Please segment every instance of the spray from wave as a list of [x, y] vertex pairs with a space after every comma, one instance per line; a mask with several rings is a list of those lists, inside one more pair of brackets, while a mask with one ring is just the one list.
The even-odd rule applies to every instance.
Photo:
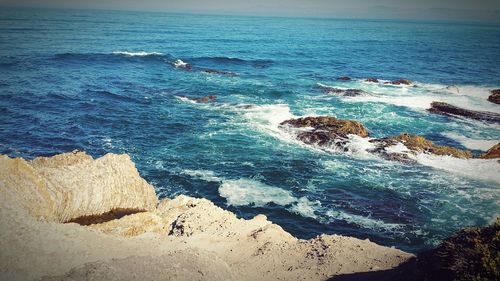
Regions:
[[158, 52], [146, 52], [142, 51], [138, 52], [118, 51], [113, 51], [112, 54], [117, 55], [121, 55], [133, 57], [137, 57], [156, 56], [161, 56], [165, 54]]

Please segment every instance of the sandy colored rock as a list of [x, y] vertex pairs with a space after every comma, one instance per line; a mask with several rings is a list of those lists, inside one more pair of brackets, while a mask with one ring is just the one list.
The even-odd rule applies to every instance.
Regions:
[[486, 153], [482, 154], [479, 158], [487, 159], [500, 158], [500, 143], [498, 143], [487, 151]]
[[16, 193], [19, 201], [34, 217], [45, 220], [63, 222], [83, 216], [98, 215], [117, 208], [143, 210], [153, 210], [157, 203], [156, 195], [152, 186], [139, 176], [134, 164], [128, 155], [122, 155], [108, 154], [96, 160], [83, 152], [61, 154], [48, 158], [43, 156], [30, 161], [19, 158], [13, 159], [6, 156], [0, 156], [0, 178], [10, 192]]
[[[297, 239], [269, 220], [262, 214], [248, 220], [237, 218], [234, 214], [218, 207], [206, 199], [198, 199], [180, 195], [173, 199], [163, 199], [158, 204], [151, 186], [142, 179], [128, 156], [109, 154], [95, 160], [82, 152], [28, 161], [1, 156], [0, 162], [0, 280], [7, 280], [81, 280], [325, 280], [335, 275], [391, 269], [411, 259], [413, 255], [391, 248], [380, 246], [369, 241], [335, 235], [325, 235], [309, 240]], [[85, 214], [133, 207], [143, 207], [146, 211], [100, 223], [84, 226], [73, 223], [61, 224], [65, 219]], [[40, 221], [41, 213], [45, 219]]]

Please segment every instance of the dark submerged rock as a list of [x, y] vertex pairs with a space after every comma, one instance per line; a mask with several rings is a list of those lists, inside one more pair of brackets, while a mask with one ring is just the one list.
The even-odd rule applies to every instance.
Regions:
[[369, 78], [368, 78], [364, 81], [369, 82], [377, 83], [380, 81], [376, 78], [371, 77]]
[[412, 81], [407, 79], [397, 79], [399, 80], [395, 80], [390, 82], [385, 82], [384, 84], [401, 85], [401, 84], [406, 85], [411, 85], [412, 83]]
[[352, 79], [350, 77], [346, 76], [340, 76], [342, 77], [338, 77], [337, 80], [345, 81], [349, 81]]
[[218, 97], [214, 95], [207, 95], [209, 96], [205, 96], [197, 98], [192, 98], [192, 100], [198, 103], [206, 103], [214, 100]]
[[336, 94], [346, 96], [354, 96], [365, 95], [366, 93], [365, 91], [358, 89], [342, 89], [328, 86], [324, 85], [318, 85], [318, 88], [321, 89], [322, 92], [328, 94]]
[[468, 118], [476, 120], [486, 121], [496, 123], [500, 123], [500, 114], [491, 112], [487, 112], [470, 110], [461, 108], [442, 102], [431, 102], [431, 108], [427, 111], [434, 113], [449, 116], [459, 116]]
[[177, 97], [181, 97], [186, 98], [197, 103], [207, 103], [216, 99], [217, 99], [217, 96], [213, 95], [209, 95], [200, 97], [190, 97], [182, 95], [181, 95]]
[[205, 69], [200, 71], [211, 74], [216, 74], [230, 76], [235, 76], [238, 74], [236, 73], [227, 71], [223, 71], [214, 69]]
[[489, 97], [488, 96], [488, 101], [492, 102], [493, 103], [500, 104], [500, 89], [495, 89], [497, 90], [491, 90], [490, 93], [491, 93]]

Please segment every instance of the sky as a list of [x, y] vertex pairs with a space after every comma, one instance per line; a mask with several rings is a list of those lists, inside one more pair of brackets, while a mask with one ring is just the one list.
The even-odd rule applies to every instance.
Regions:
[[349, 18], [375, 18], [398, 19], [458, 20], [475, 21], [491, 21], [500, 22], [500, 0], [0, 0], [0, 6], [45, 7], [126, 10], [149, 11], [181, 12], [190, 13], [223, 14], [246, 15], [279, 16], [324, 17]]

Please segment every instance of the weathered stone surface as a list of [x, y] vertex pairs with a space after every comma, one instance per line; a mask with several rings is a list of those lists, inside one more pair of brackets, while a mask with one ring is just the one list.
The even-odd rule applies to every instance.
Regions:
[[483, 154], [478, 158], [487, 159], [500, 158], [500, 143], [498, 143], [487, 151], [487, 152]]
[[500, 104], [500, 89], [495, 89], [497, 90], [492, 90], [490, 91], [491, 93], [489, 97], [488, 96], [488, 101], [489, 101], [493, 103]]
[[451, 237], [443, 241], [437, 248], [418, 254], [417, 261], [417, 280], [442, 281], [465, 280], [500, 280], [500, 217], [493, 225], [481, 228], [475, 227], [461, 230]]
[[282, 126], [287, 125], [296, 128], [309, 128], [306, 130], [302, 130], [297, 133], [297, 138], [305, 143], [320, 145], [335, 144], [340, 145], [343, 141], [350, 134], [366, 137], [368, 136], [368, 132], [361, 123], [356, 121], [339, 119], [329, 116], [321, 116], [319, 117], [309, 117], [287, 120], [281, 123]]
[[0, 156], [0, 181], [4, 182], [9, 191], [18, 195], [19, 202], [29, 211], [31, 215], [42, 220], [64, 222], [85, 216], [100, 215], [115, 209], [154, 210], [157, 200], [153, 187], [141, 178], [129, 156], [109, 154], [96, 160], [83, 152], [76, 152], [62, 154], [51, 157], [40, 157], [30, 161], [19, 158], [10, 158], [6, 156]]
[[[301, 240], [294, 237], [261, 214], [250, 220], [240, 219], [233, 214], [218, 207], [206, 199], [197, 199], [185, 196], [162, 200], [158, 203], [153, 189], [140, 177], [128, 156], [109, 154], [95, 160], [84, 153], [77, 152], [29, 161], [0, 156], [0, 258], [0, 280], [71, 280], [141, 280], [162, 279], [163, 274], [169, 274], [166, 279], [189, 280], [325, 280], [336, 275], [390, 269], [411, 259], [413, 255], [391, 248], [380, 246], [369, 241], [334, 235], [325, 235], [309, 240]], [[100, 213], [104, 210], [114, 210], [118, 208], [142, 208], [146, 211], [84, 226], [73, 223], [60, 224], [70, 218]], [[40, 220], [41, 214], [45, 220]]]
[[434, 113], [454, 117], [459, 116], [477, 120], [485, 121], [495, 123], [500, 123], [500, 114], [492, 112], [477, 111], [460, 108], [456, 106], [442, 102], [431, 102], [431, 108], [427, 111]]
[[[396, 145], [397, 143], [401, 143], [405, 145], [411, 152], [416, 153], [428, 153], [436, 155], [451, 156], [459, 158], [471, 158], [473, 154], [469, 151], [465, 150], [461, 150], [453, 147], [447, 146], [441, 146], [437, 145], [421, 136], [417, 136], [404, 133], [397, 136], [394, 136], [371, 140], [370, 142], [376, 144], [377, 148], [374, 152], [382, 153], [383, 152], [390, 154], [392, 154], [385, 149], [388, 147]], [[396, 158], [399, 158], [397, 154], [392, 156]]]

